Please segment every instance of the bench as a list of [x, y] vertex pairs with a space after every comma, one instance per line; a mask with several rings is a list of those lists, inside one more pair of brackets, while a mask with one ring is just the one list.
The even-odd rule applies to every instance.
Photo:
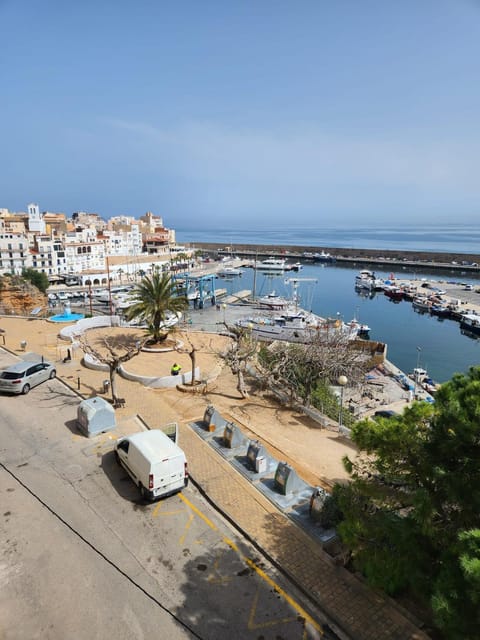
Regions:
[[123, 408], [125, 405], [125, 398], [116, 398], [114, 402], [114, 408]]

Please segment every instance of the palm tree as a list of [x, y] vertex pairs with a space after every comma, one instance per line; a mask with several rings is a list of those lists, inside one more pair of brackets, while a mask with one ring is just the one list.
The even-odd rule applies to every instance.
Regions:
[[149, 330], [154, 342], [161, 342], [167, 338], [169, 330], [165, 323], [169, 311], [177, 314], [185, 310], [188, 306], [188, 298], [175, 295], [175, 286], [169, 274], [162, 273], [157, 268], [151, 276], [146, 276], [135, 287], [132, 292], [133, 305], [128, 308], [126, 315], [129, 321], [133, 319], [145, 320], [149, 326]]

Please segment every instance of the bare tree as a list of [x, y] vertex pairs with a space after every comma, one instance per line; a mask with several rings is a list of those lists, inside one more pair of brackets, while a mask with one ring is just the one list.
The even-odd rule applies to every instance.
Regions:
[[[191, 386], [195, 386], [196, 382], [196, 356], [198, 351], [206, 351], [206, 345], [203, 341], [200, 345], [195, 344], [190, 334], [186, 333], [183, 338], [188, 342], [189, 348], [177, 348], [176, 350], [181, 353], [188, 353], [191, 361], [192, 374], [191, 381]], [[210, 352], [214, 351], [210, 345]]]
[[105, 337], [98, 339], [101, 343], [101, 347], [97, 347], [90, 344], [85, 334], [80, 337], [79, 341], [81, 348], [85, 354], [89, 354], [98, 361], [108, 366], [109, 372], [110, 387], [113, 403], [117, 405], [118, 399], [116, 385], [116, 375], [121, 364], [130, 360], [139, 354], [148, 339], [146, 338], [140, 340], [132, 336], [125, 335], [125, 334], [113, 337]]
[[289, 393], [291, 401], [302, 401], [307, 407], [310, 403], [312, 395], [320, 382], [335, 384], [340, 375], [347, 375], [351, 385], [356, 386], [363, 381], [368, 359], [350, 340], [339, 334], [334, 334], [327, 339], [319, 337], [312, 339], [308, 344], [274, 343], [264, 352], [260, 362], [261, 372], [271, 386], [280, 387], [285, 391]]
[[256, 339], [252, 336], [252, 332], [247, 329], [241, 327], [225, 325], [232, 340], [224, 352], [220, 355], [230, 368], [233, 374], [237, 376], [237, 388], [243, 399], [249, 396], [245, 381], [245, 374], [248, 364], [252, 362], [256, 357], [258, 349], [258, 344]]

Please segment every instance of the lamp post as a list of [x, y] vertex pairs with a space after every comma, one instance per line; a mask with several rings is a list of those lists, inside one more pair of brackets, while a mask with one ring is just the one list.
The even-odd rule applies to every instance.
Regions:
[[344, 389], [348, 381], [347, 377], [344, 375], [340, 375], [337, 381], [341, 388], [341, 400], [340, 404], [339, 421], [340, 428], [343, 424], [343, 407], [344, 393]]
[[227, 306], [224, 302], [222, 305], [223, 313], [223, 323], [226, 324], [226, 310]]
[[418, 345], [417, 348], [417, 359], [416, 368], [414, 372], [414, 399], [416, 399], [417, 395], [417, 384], [419, 376], [420, 358], [421, 349]]

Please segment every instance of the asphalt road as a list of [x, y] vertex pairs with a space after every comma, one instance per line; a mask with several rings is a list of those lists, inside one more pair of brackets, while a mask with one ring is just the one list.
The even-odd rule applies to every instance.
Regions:
[[[78, 433], [74, 424], [79, 399], [57, 379], [33, 389], [27, 396], [0, 396], [0, 493], [3, 502], [0, 517], [1, 556], [0, 561], [0, 635], [4, 640], [86, 638], [185, 638], [224, 639], [299, 639], [320, 637], [320, 613], [312, 610], [308, 602], [219, 516], [191, 485], [183, 493], [153, 504], [142, 503], [135, 486], [113, 459], [111, 434], [88, 439]], [[0, 368], [13, 358], [0, 350]]]

